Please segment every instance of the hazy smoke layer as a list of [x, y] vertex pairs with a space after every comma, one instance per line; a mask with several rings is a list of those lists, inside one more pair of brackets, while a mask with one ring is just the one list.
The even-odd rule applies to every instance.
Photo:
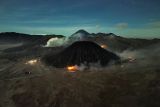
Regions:
[[96, 63], [90, 63], [88, 67], [86, 64], [82, 63], [80, 66], [76, 65], [75, 66], [79, 72], [80, 71], [88, 70], [88, 69], [92, 71], [102, 70], [102, 67], [99, 61]]
[[135, 61], [132, 61], [123, 65], [127, 66], [125, 67], [132, 68], [137, 68], [135, 69], [142, 68], [148, 68], [159, 69], [160, 67], [159, 68], [160, 58], [160, 47], [159, 49], [160, 44], [155, 44], [157, 45], [153, 45], [144, 49], [132, 51], [129, 51], [127, 50], [119, 54], [121, 56], [122, 60], [129, 58], [128, 59], [132, 58], [130, 59]]

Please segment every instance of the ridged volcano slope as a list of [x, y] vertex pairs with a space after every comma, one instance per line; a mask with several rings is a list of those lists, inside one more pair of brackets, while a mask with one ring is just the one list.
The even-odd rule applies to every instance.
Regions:
[[103, 66], [105, 66], [111, 61], [116, 61], [120, 59], [117, 55], [102, 48], [100, 46], [93, 42], [87, 41], [80, 41], [73, 43], [73, 44], [66, 48], [62, 51], [59, 53], [55, 55], [47, 55], [44, 57], [43, 58], [43, 62], [44, 60], [46, 64], [54, 66], [59, 68], [69, 66], [84, 64], [89, 65], [90, 63], [94, 63], [101, 62], [99, 63]]

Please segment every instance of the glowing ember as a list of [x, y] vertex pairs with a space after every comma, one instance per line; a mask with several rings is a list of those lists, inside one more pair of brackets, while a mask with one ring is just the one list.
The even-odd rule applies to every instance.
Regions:
[[101, 49], [102, 48], [106, 49], [107, 47], [107, 45], [101, 45]]
[[76, 66], [68, 66], [67, 68], [68, 72], [76, 72], [78, 69], [78, 67]]
[[39, 61], [37, 59], [33, 59], [28, 61], [24, 64], [34, 65]]

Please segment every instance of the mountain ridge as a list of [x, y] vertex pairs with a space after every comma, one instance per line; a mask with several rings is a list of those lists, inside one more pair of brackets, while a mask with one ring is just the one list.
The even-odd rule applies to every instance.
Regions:
[[[107, 46], [109, 50], [116, 51], [123, 51], [127, 49], [132, 49], [130, 50], [138, 49], [150, 46], [151, 45], [158, 43], [160, 43], [160, 39], [157, 38], [153, 39], [147, 39], [131, 38], [127, 38], [120, 36], [118, 36], [113, 33], [88, 33], [87, 31], [83, 30], [78, 30], [78, 31], [74, 33], [68, 38], [62, 35], [54, 35], [56, 34], [48, 35], [32, 35], [20, 33], [12, 32], [8, 32], [0, 33], [0, 43], [6, 42], [7, 43], [20, 43], [27, 44], [31, 47], [36, 46], [40, 47], [46, 45], [47, 41], [52, 38], [56, 37], [59, 38], [63, 38], [63, 37], [68, 39], [68, 44], [70, 44], [76, 41], [91, 41], [96, 43], [100, 45], [105, 45]], [[77, 34], [82, 33], [83, 35], [84, 36], [78, 35], [78, 36], [76, 35], [72, 36], [73, 34]]]

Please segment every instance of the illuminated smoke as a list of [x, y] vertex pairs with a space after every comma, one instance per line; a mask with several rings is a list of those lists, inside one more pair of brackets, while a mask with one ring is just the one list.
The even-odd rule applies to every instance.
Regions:
[[30, 65], [34, 65], [39, 61], [37, 59], [33, 59], [28, 61], [24, 64]]
[[67, 66], [67, 71], [70, 72], [75, 72], [88, 70], [91, 71], [97, 71], [102, 70], [103, 67], [101, 65], [99, 61], [96, 63], [89, 63], [87, 66], [85, 63], [81, 63], [78, 67], [78, 65], [71, 66]]

